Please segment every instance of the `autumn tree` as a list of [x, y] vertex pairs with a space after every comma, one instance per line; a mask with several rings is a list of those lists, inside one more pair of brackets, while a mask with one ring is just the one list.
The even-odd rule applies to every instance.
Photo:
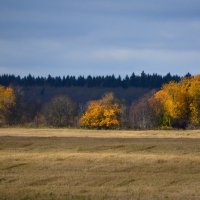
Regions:
[[192, 77], [187, 77], [183, 79], [179, 82], [178, 83], [172, 82], [169, 83], [163, 86], [161, 90], [159, 91], [149, 100], [156, 114], [157, 113], [161, 118], [161, 123], [163, 126], [176, 127], [180, 127], [184, 128], [189, 123], [195, 126], [196, 126], [200, 125], [200, 75]]
[[2, 124], [7, 123], [7, 117], [9, 114], [10, 109], [15, 105], [15, 95], [13, 89], [9, 87], [0, 86], [0, 123]]
[[26, 123], [30, 123], [32, 119], [30, 116], [32, 115], [31, 110], [33, 110], [35, 106], [34, 105], [34, 104], [27, 101], [27, 97], [25, 95], [24, 97], [23, 89], [15, 86], [13, 89], [15, 96], [15, 104], [12, 106], [7, 110], [6, 119], [6, 123], [10, 125], [21, 125]]
[[105, 94], [102, 99], [94, 101], [91, 101], [88, 105], [86, 112], [82, 115], [80, 122], [83, 127], [91, 128], [108, 129], [112, 129], [120, 127], [121, 123], [121, 118], [122, 110], [119, 104], [114, 97], [113, 93], [107, 93], [109, 94]]
[[129, 124], [130, 128], [139, 129], [150, 129], [155, 127], [159, 125], [159, 119], [155, 113], [152, 106], [149, 101], [150, 96], [155, 92], [153, 91], [150, 92], [143, 97], [138, 100], [134, 101], [131, 105], [130, 109], [129, 110]]
[[180, 83], [170, 82], [170, 83], [163, 86], [162, 90], [158, 91], [154, 96], [155, 100], [161, 104], [158, 106], [162, 106], [164, 111], [163, 118], [163, 125], [167, 126], [171, 126], [173, 122], [177, 121], [178, 120], [186, 120], [187, 118], [187, 107], [186, 94], [184, 88], [180, 86], [182, 85]]
[[47, 124], [52, 126], [61, 127], [68, 126], [72, 126], [74, 123], [76, 115], [76, 106], [75, 104], [69, 97], [65, 96], [56, 96], [58, 97], [54, 97], [45, 107], [44, 110], [44, 114]]
[[190, 119], [190, 123], [195, 126], [196, 126], [200, 125], [200, 75], [192, 77], [191, 78], [184, 81], [185, 85], [187, 85], [188, 97], [189, 101]]

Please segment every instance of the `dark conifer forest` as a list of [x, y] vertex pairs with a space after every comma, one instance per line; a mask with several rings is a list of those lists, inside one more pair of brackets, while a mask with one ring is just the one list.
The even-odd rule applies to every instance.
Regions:
[[[181, 77], [177, 75], [171, 75], [169, 72], [167, 75], [163, 76], [156, 74], [147, 74], [143, 71], [140, 75], [136, 75], [135, 73], [131, 73], [133, 74], [129, 76], [128, 75], [123, 78], [120, 76], [116, 77], [115, 75], [97, 76], [92, 76], [90, 75], [86, 77], [82, 76], [69, 76], [69, 75], [61, 77], [60, 76], [54, 77], [53, 78], [50, 74], [48, 77], [37, 77], [30, 75], [22, 77], [14, 75], [10, 75], [6, 74], [0, 75], [0, 84], [4, 86], [9, 86], [11, 85], [27, 87], [34, 86], [41, 86], [64, 87], [73, 87], [71, 86], [80, 87], [101, 87], [105, 88], [110, 87], [108, 88], [120, 87], [125, 88], [132, 87], [155, 88], [159, 88], [164, 84], [169, 82], [172, 81], [178, 82], [182, 77]], [[186, 77], [191, 76], [189, 73], [185, 75]]]

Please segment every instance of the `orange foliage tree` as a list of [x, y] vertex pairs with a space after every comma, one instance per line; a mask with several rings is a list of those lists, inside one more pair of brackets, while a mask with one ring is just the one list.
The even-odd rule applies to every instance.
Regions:
[[82, 116], [80, 120], [81, 125], [88, 128], [109, 128], [111, 129], [120, 127], [121, 123], [121, 118], [122, 110], [120, 106], [115, 99], [112, 93], [107, 93], [102, 99], [95, 101], [91, 101], [88, 106], [86, 111]]
[[161, 121], [161, 125], [166, 126], [172, 126], [172, 124], [183, 122], [185, 123], [189, 123], [196, 126], [196, 125], [200, 125], [200, 75], [189, 78], [186, 78], [179, 82], [180, 83], [171, 82], [163, 86], [161, 90], [159, 91], [149, 100], [156, 113], [162, 118]]
[[15, 95], [13, 89], [8, 87], [0, 86], [0, 120], [1, 124], [5, 122], [5, 118], [8, 113], [10, 108], [15, 105], [15, 98], [16, 100]]
[[190, 122], [195, 125], [199, 125], [200, 123], [200, 75], [192, 77], [189, 81], [184, 81], [186, 82], [185, 85], [188, 85], [188, 96], [189, 102], [190, 116]]

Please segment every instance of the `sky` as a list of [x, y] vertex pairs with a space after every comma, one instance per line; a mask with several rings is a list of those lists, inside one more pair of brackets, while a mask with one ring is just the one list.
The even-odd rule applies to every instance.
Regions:
[[46, 76], [50, 74], [53, 76], [76, 75], [110, 75], [114, 74], [123, 76], [130, 75], [134, 72], [139, 75], [143, 70], [147, 73], [157, 73], [163, 75], [169, 72], [173, 74], [183, 75], [189, 72], [192, 74], [200, 74], [200, 0], [86, 0], [0, 0], [0, 74], [12, 74], [24, 76], [30, 74], [37, 76]]

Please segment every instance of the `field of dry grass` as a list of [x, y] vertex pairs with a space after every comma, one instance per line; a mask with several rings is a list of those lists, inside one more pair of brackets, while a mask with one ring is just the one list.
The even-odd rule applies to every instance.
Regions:
[[66, 129], [14, 129], [0, 129], [0, 200], [31, 200], [36, 199], [51, 200], [55, 199], [64, 200], [85, 200], [89, 199], [93, 200], [108, 199], [126, 200], [133, 199], [174, 199], [185, 200], [200, 199], [200, 131], [94, 131]]

